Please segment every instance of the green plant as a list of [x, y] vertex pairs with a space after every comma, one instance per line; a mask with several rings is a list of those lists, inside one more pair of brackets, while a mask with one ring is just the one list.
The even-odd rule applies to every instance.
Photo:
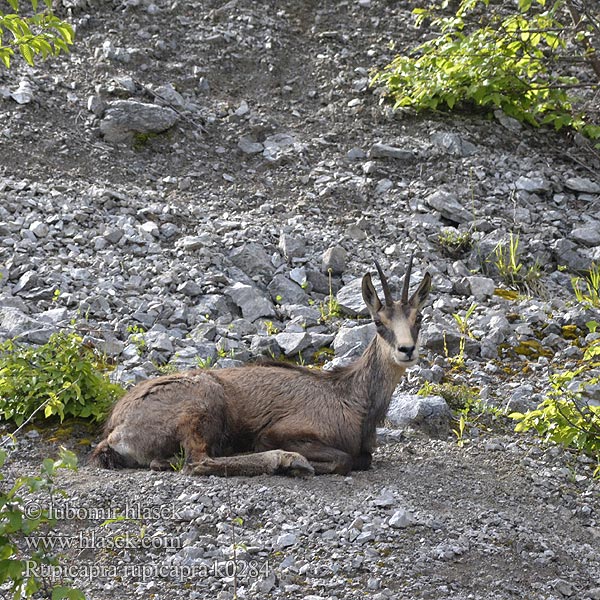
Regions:
[[13, 12], [0, 11], [0, 59], [4, 64], [6, 68], [10, 68], [11, 61], [17, 49], [29, 65], [33, 66], [36, 58], [40, 56], [44, 60], [50, 56], [69, 51], [69, 46], [73, 44], [74, 38], [74, 32], [71, 25], [55, 16], [52, 12], [52, 0], [44, 0], [44, 7], [40, 10], [38, 0], [31, 0], [33, 14], [24, 16], [20, 9], [18, 0], [6, 0]]
[[442, 383], [437, 383], [425, 382], [417, 393], [422, 396], [437, 395], [445, 399], [451, 409], [458, 411], [466, 408], [469, 410], [480, 402], [479, 389], [462, 384]]
[[458, 353], [452, 356], [448, 347], [446, 333], [444, 330], [443, 334], [444, 354], [454, 370], [460, 370], [465, 367], [466, 345], [466, 336], [461, 336], [459, 340], [459, 344]]
[[0, 415], [6, 419], [12, 419], [17, 425], [42, 415], [46, 418], [57, 414], [62, 421], [65, 416], [102, 419], [110, 407], [125, 391], [118, 385], [111, 383], [103, 372], [108, 368], [102, 357], [91, 347], [83, 343], [83, 339], [75, 333], [54, 333], [47, 343], [36, 347], [23, 345], [11, 340], [0, 344]]
[[277, 327], [275, 327], [272, 321], [266, 321], [264, 322], [266, 329], [266, 331], [267, 335], [271, 336], [277, 334], [279, 331]]
[[[0, 486], [0, 586], [6, 586], [13, 599], [29, 598], [41, 590], [45, 591], [45, 596], [54, 600], [66, 599], [73, 600], [85, 600], [85, 596], [81, 591], [61, 585], [50, 586], [39, 574], [42, 565], [58, 565], [57, 557], [48, 554], [45, 545], [37, 546], [32, 553], [31, 547], [20, 543], [29, 535], [42, 533], [55, 522], [49, 514], [47, 509], [40, 509], [37, 504], [32, 511], [25, 498], [21, 495], [23, 491], [48, 493], [51, 500], [54, 494], [64, 494], [63, 490], [54, 488], [54, 479], [58, 470], [66, 468], [76, 470], [78, 461], [73, 453], [61, 448], [58, 460], [47, 458], [43, 460], [39, 476], [20, 476], [10, 487]], [[2, 470], [5, 466], [8, 455], [6, 450], [0, 447], [0, 481], [5, 480]]]
[[173, 470], [178, 472], [183, 470], [186, 463], [186, 454], [184, 448], [181, 446], [179, 451], [174, 457], [174, 462], [170, 463]]
[[147, 345], [146, 341], [144, 337], [145, 329], [140, 325], [130, 325], [127, 327], [127, 331], [130, 336], [131, 342], [137, 347], [138, 353], [141, 357], [143, 355], [146, 349]]
[[205, 358], [197, 357], [196, 360], [197, 363], [199, 368], [204, 369], [208, 369], [212, 367], [213, 365], [213, 358], [209, 356]]
[[472, 247], [473, 243], [472, 235], [470, 231], [460, 232], [453, 228], [444, 228], [438, 236], [438, 242], [445, 254], [451, 257], [457, 257], [462, 255]]
[[594, 263], [592, 263], [584, 281], [585, 285], [585, 290], [581, 286], [581, 278], [575, 277], [570, 280], [576, 297], [579, 302], [589, 308], [600, 308], [600, 267]]
[[520, 259], [519, 240], [519, 236], [511, 233], [509, 239], [508, 245], [504, 242], [499, 242], [495, 249], [495, 264], [500, 276], [507, 285], [517, 290], [525, 291], [528, 293], [539, 292], [541, 288], [540, 280], [541, 278], [541, 269], [538, 263], [526, 268]]
[[319, 306], [320, 313], [321, 317], [320, 318], [321, 322], [325, 322], [329, 321], [333, 318], [341, 317], [342, 313], [341, 308], [333, 292], [332, 283], [332, 270], [328, 268], [329, 290], [329, 294], [326, 299]]
[[594, 476], [600, 476], [600, 406], [590, 405], [585, 398], [585, 390], [587, 386], [600, 384], [600, 377], [589, 375], [600, 366], [600, 340], [596, 340], [588, 346], [583, 358], [583, 365], [574, 370], [555, 374], [550, 377], [550, 389], [543, 402], [534, 410], [524, 413], [514, 412], [508, 416], [518, 421], [515, 431], [522, 432], [535, 429], [545, 442], [551, 442], [570, 447], [594, 457], [598, 463]]
[[[372, 78], [372, 85], [384, 84], [386, 96], [392, 100], [395, 108], [410, 106], [422, 110], [474, 105], [487, 110], [501, 109], [504, 113], [530, 125], [550, 124], [556, 128], [570, 127], [593, 139], [600, 138], [600, 126], [579, 108], [584, 101], [573, 94], [574, 90], [587, 86], [577, 78], [560, 72], [560, 61], [589, 61], [599, 77], [600, 70], [590, 39], [597, 27], [591, 10], [578, 16], [572, 28], [565, 27], [562, 21], [567, 0], [518, 0], [518, 12], [503, 12], [490, 4], [490, 0], [462, 0], [453, 16], [444, 16], [443, 12], [451, 2], [445, 0], [432, 9], [413, 9], [418, 27], [428, 20], [428, 28], [441, 32], [405, 55], [400, 55]], [[583, 51], [577, 52], [578, 43], [583, 45]]]
[[[477, 307], [477, 303], [472, 303], [465, 313], [465, 316], [463, 317], [457, 313], [453, 313], [452, 315], [457, 325], [459, 332], [465, 336], [472, 338], [474, 337], [470, 329], [469, 320], [472, 315]], [[464, 347], [463, 350], [464, 353]]]

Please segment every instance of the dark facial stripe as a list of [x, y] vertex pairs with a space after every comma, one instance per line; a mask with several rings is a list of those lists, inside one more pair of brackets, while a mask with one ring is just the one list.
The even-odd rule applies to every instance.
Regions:
[[376, 321], [377, 332], [390, 346], [395, 347], [396, 345], [396, 340], [395, 335], [393, 331], [389, 329], [379, 321]]

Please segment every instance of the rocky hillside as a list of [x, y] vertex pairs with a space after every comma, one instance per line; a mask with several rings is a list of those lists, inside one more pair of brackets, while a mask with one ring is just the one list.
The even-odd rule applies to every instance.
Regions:
[[[174, 367], [239, 365], [263, 353], [304, 363], [340, 363], [358, 354], [372, 336], [357, 283], [377, 258], [397, 290], [410, 252], [415, 252], [415, 284], [426, 270], [434, 276], [433, 300], [424, 312], [421, 365], [409, 371], [398, 392], [410, 393], [445, 382], [480, 399], [491, 415], [467, 427], [460, 447], [454, 436], [438, 441], [416, 432], [384, 431], [373, 469], [347, 478], [195, 480], [180, 473], [102, 472], [86, 467], [60, 478], [74, 505], [90, 508], [173, 507], [174, 515], [142, 519], [156, 547], [108, 548], [100, 544], [123, 534], [139, 538], [139, 521], [101, 526], [102, 518], [60, 519], [59, 531], [67, 536], [97, 536], [93, 551], [76, 544], [67, 551], [66, 564], [106, 568], [92, 577], [85, 569], [67, 575], [92, 598], [231, 598], [234, 592], [246, 598], [456, 598], [600, 599], [599, 497], [590, 462], [517, 434], [498, 412], [535, 408], [549, 388], [549, 375], [578, 367], [585, 346], [598, 338], [587, 323], [600, 320], [599, 312], [576, 300], [570, 280], [600, 261], [600, 161], [581, 138], [524, 127], [504, 115], [392, 113], [368, 87], [369, 70], [391, 60], [390, 39], [405, 48], [419, 41], [407, 1], [163, 2], [146, 0], [63, 2], [78, 31], [73, 53], [34, 69], [22, 66], [0, 74], [0, 338], [43, 344], [55, 330], [75, 327], [117, 364], [112, 376], [126, 386]], [[56, 452], [56, 438], [86, 458], [98, 432], [76, 428], [68, 435], [57, 428], [26, 433], [8, 464], [9, 474], [35, 471], [40, 458]], [[238, 580], [210, 569], [232, 556], [232, 522], [237, 517], [238, 560], [248, 567]], [[600, 402], [600, 387], [587, 387], [588, 400]]]

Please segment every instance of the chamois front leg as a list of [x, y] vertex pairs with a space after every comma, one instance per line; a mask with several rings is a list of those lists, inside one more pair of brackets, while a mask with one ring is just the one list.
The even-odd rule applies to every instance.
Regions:
[[195, 475], [240, 476], [249, 476], [281, 474], [296, 476], [304, 476], [313, 475], [315, 471], [307, 459], [298, 453], [281, 450], [271, 450], [257, 453], [220, 457], [203, 457], [190, 464], [186, 467], [186, 472]]
[[299, 453], [307, 459], [313, 467], [316, 474], [337, 474], [346, 475], [353, 469], [354, 459], [350, 454], [338, 449], [316, 441], [300, 441], [290, 440], [284, 443], [285, 449], [290, 451]]

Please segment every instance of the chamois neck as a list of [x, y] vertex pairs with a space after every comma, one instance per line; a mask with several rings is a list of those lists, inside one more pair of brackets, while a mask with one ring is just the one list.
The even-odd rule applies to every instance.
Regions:
[[349, 382], [353, 394], [360, 394], [364, 406], [365, 414], [363, 422], [363, 440], [369, 439], [374, 436], [377, 424], [383, 421], [388, 409], [393, 392], [405, 372], [405, 368], [398, 365], [392, 361], [384, 342], [376, 335], [360, 358], [351, 366], [352, 374]]

